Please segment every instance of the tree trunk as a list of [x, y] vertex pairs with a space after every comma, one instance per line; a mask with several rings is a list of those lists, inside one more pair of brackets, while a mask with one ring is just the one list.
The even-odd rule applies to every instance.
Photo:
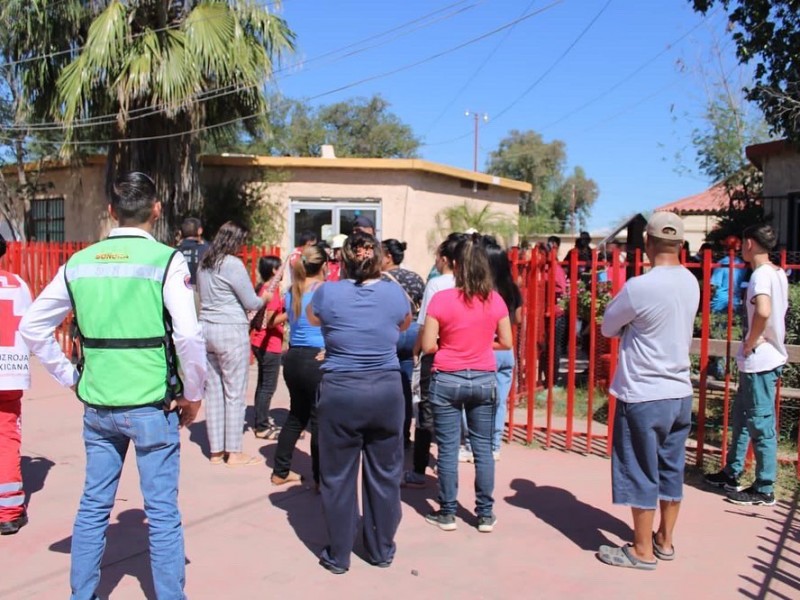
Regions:
[[[118, 130], [116, 136], [119, 141], [110, 145], [107, 159], [106, 182], [107, 193], [112, 190], [114, 181], [120, 174], [133, 171], [140, 171], [150, 176], [155, 182], [158, 198], [162, 204], [162, 217], [154, 227], [154, 236], [163, 243], [174, 244], [176, 234], [183, 217], [200, 214], [203, 204], [200, 190], [199, 171], [199, 143], [197, 133], [183, 134], [179, 132], [194, 130], [196, 120], [184, 113], [172, 119], [159, 115], [154, 117], [132, 121], [126, 131]], [[124, 140], [138, 138], [161, 138], [129, 142]]]

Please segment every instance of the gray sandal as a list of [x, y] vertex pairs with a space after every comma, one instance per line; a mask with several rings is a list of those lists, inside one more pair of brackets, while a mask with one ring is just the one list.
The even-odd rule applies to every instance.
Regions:
[[671, 561], [675, 559], [675, 551], [674, 544], [671, 552], [667, 552], [662, 549], [662, 547], [657, 544], [656, 538], [656, 534], [654, 531], [652, 538], [653, 551], [655, 556], [660, 560], [665, 561]]
[[632, 546], [629, 544], [621, 547], [614, 547], [605, 545], [601, 545], [596, 555], [600, 561], [606, 564], [613, 566], [643, 570], [655, 570], [657, 566], [657, 561], [649, 562], [642, 561], [635, 557], [630, 551]]

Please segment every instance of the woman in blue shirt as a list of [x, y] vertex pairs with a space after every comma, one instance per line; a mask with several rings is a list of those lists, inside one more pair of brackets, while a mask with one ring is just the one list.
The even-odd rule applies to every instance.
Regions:
[[292, 286], [286, 297], [285, 303], [290, 330], [289, 349], [284, 356], [283, 374], [290, 396], [289, 415], [279, 434], [271, 479], [272, 485], [281, 485], [302, 480], [301, 475], [290, 470], [293, 452], [299, 437], [311, 421], [311, 447], [313, 476], [315, 483], [319, 484], [319, 455], [315, 431], [314, 407], [321, 374], [320, 366], [324, 357], [325, 347], [320, 327], [307, 319], [306, 311], [316, 291], [325, 280], [327, 255], [319, 245], [306, 246], [292, 264]]
[[395, 554], [394, 537], [401, 518], [400, 485], [403, 462], [402, 430], [404, 417], [404, 399], [396, 345], [401, 331], [407, 329], [411, 319], [409, 302], [401, 287], [395, 282], [381, 280], [382, 247], [370, 234], [356, 233], [345, 242], [342, 254], [345, 279], [324, 284], [316, 291], [308, 309], [309, 322], [321, 325], [326, 351], [317, 409], [320, 454], [321, 496], [330, 542], [320, 555], [320, 564], [334, 574], [348, 571], [355, 534], [359, 523], [357, 505], [357, 480], [362, 451], [365, 457], [362, 463], [363, 541], [369, 560], [374, 566], [389, 567]]

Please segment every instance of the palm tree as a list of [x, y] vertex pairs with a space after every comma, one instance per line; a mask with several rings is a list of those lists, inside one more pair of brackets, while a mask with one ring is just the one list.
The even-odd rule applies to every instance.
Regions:
[[430, 239], [432, 246], [436, 238], [442, 238], [452, 232], [464, 232], [472, 230], [485, 234], [493, 235], [500, 238], [507, 244], [511, 242], [517, 227], [515, 220], [512, 216], [491, 209], [489, 203], [479, 208], [466, 201], [464, 203], [445, 208], [438, 212], [435, 217], [436, 229], [432, 233]]
[[101, 124], [108, 142], [107, 187], [119, 171], [138, 170], [153, 175], [165, 214], [156, 233], [163, 240], [168, 240], [182, 217], [201, 208], [198, 162], [201, 135], [205, 130], [218, 135], [241, 118], [252, 135], [256, 135], [267, 109], [265, 93], [276, 60], [294, 48], [294, 34], [283, 19], [276, 17], [259, 0], [107, 0], [84, 4], [90, 12], [94, 8], [82, 45], [58, 74], [51, 111], [65, 126], [68, 144], [78, 138], [80, 128], [88, 123]]

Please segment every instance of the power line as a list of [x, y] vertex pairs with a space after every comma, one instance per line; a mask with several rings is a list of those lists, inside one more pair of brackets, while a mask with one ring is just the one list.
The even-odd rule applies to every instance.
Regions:
[[647, 60], [627, 75], [593, 98], [562, 116], [541, 128], [542, 131], [547, 129], [566, 120], [605, 97], [626, 83], [670, 51], [678, 44], [684, 40], [702, 26], [706, 21], [717, 13], [719, 9], [705, 17], [699, 22], [676, 40], [668, 44], [664, 49]]
[[[515, 25], [545, 12], [563, 2], [565, 0], [555, 0], [542, 8], [522, 16], [483, 34], [468, 40], [448, 49], [422, 59], [382, 73], [370, 76], [307, 98], [307, 100], [313, 100], [355, 87], [362, 84], [387, 77], [416, 67], [457, 51], [465, 47], [486, 39]], [[138, 142], [168, 139], [228, 126], [263, 116], [267, 111], [260, 111], [243, 117], [239, 117], [220, 123], [191, 129], [177, 133], [116, 140], [62, 140], [51, 142], [77, 146], [84, 145], [106, 145], [117, 142]], [[13, 138], [0, 137], [8, 142]]]
[[[328, 65], [389, 43], [403, 36], [408, 35], [420, 29], [454, 17], [486, 1], [480, 0], [428, 22], [423, 22], [434, 16], [463, 4], [468, 0], [461, 0], [390, 29], [293, 65], [272, 70], [273, 76], [322, 59], [398, 31], [422, 22], [420, 25], [382, 42], [358, 49], [328, 61]], [[242, 92], [256, 87], [261, 84], [232, 84], [227, 86], [207, 89], [186, 100], [206, 101]], [[42, 122], [17, 124], [4, 127], [8, 131], [28, 131], [32, 132], [59, 131], [66, 129], [65, 125], [57, 121], [40, 121]], [[76, 128], [95, 127], [112, 124], [118, 120], [118, 112], [75, 120], [69, 127]], [[162, 112], [169, 104], [165, 102], [157, 105], [142, 107], [129, 111], [126, 122], [137, 120]], [[289, 73], [282, 78], [290, 77], [294, 73]]]
[[[564, 115], [558, 119], [546, 125], [539, 130], [542, 131], [559, 123], [565, 120], [606, 96], [637, 75], [642, 71], [671, 50], [704, 24], [712, 17], [718, 13], [720, 8], [705, 16], [695, 25], [675, 40], [667, 44], [664, 50], [647, 60], [642, 64], [627, 75], [600, 94], [577, 108]], [[467, 132], [461, 136], [447, 141], [421, 145], [423, 147], [447, 144], [464, 138], [471, 134], [471, 132]], [[497, 115], [502, 116], [508, 109], [508, 107]], [[594, 21], [600, 15], [596, 15]], [[570, 45], [573, 46], [577, 41]], [[606, 5], [602, 10], [606, 9]], [[558, 60], [562, 60], [560, 56]]]
[[556, 59], [543, 73], [514, 100], [493, 117], [493, 121], [496, 121], [515, 107], [520, 102], [540, 83], [564, 60], [575, 47], [586, 35], [605, 12], [608, 8], [613, 0], [608, 0], [581, 31], [578, 35]]
[[[434, 120], [428, 128], [427, 132], [423, 136], [432, 131], [463, 93], [473, 82], [503, 45], [515, 28], [513, 27], [507, 30], [505, 34], [498, 42], [492, 50], [486, 57], [453, 97], [450, 101]], [[520, 16], [530, 11], [537, 0], [532, 0], [522, 12]]]

